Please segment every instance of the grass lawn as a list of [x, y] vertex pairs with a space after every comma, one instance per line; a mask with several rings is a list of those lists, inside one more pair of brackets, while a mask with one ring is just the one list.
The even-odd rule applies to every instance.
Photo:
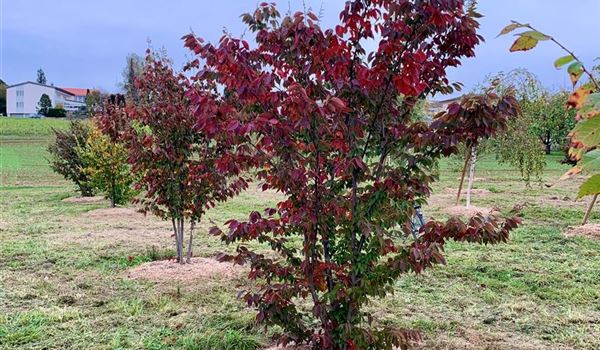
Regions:
[[51, 135], [53, 128], [58, 129], [63, 129], [67, 127], [69, 122], [63, 118], [41, 118], [39, 119], [33, 118], [0, 117], [0, 135], [5, 136], [12, 136], [45, 137]]
[[[45, 160], [50, 127], [64, 125], [65, 121], [43, 120], [13, 120], [2, 118], [0, 132], [1, 181], [0, 196], [0, 349], [261, 349], [270, 345], [270, 332], [254, 326], [254, 313], [235, 297], [248, 283], [243, 276], [155, 282], [130, 278], [129, 271], [139, 265], [171, 255], [173, 246], [169, 224], [154, 218], [137, 216], [125, 210], [108, 215], [99, 215], [109, 202], [74, 203], [62, 200], [76, 195], [74, 186], [51, 172]], [[491, 247], [465, 244], [449, 244], [447, 250], [448, 266], [438, 267], [418, 276], [408, 275], [397, 282], [396, 293], [370, 303], [380, 324], [421, 329], [426, 339], [421, 348], [452, 349], [600, 349], [600, 241], [582, 237], [564, 237], [566, 227], [580, 223], [587, 203], [573, 201], [578, 181], [561, 183], [551, 188], [535, 186], [527, 190], [517, 173], [488, 156], [478, 163], [476, 186], [482, 193], [474, 197], [474, 206], [497, 207], [505, 213], [516, 204], [522, 204], [524, 225], [513, 233], [509, 243]], [[195, 240], [195, 255], [208, 258], [227, 248], [205, 233], [211, 220], [220, 224], [230, 217], [244, 218], [250, 210], [259, 209], [276, 201], [277, 196], [256, 190], [252, 190], [210, 211]], [[444, 208], [452, 206], [458, 175], [452, 162], [443, 162], [430, 204], [424, 210], [426, 217], [445, 218]], [[544, 182], [553, 182], [568, 168], [558, 163], [561, 155], [550, 155]], [[590, 221], [600, 222], [600, 215], [594, 212]]]

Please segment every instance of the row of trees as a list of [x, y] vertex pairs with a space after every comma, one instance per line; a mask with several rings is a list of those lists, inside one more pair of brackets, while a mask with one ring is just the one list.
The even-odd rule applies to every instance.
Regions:
[[55, 140], [48, 147], [50, 165], [53, 170], [76, 184], [78, 190], [82, 196], [92, 196], [96, 193], [102, 193], [109, 199], [112, 207], [128, 203], [136, 193], [132, 186], [135, 177], [131, 174], [131, 168], [127, 161], [127, 152], [122, 144], [114, 143], [95, 126], [93, 122], [75, 120], [70, 122], [68, 130], [54, 130]]
[[[428, 124], [415, 117], [418, 101], [429, 95], [449, 92], [458, 87], [447, 80], [446, 68], [460, 65], [461, 59], [472, 56], [481, 38], [477, 33], [479, 13], [461, 0], [436, 0], [434, 7], [428, 2], [367, 1], [355, 0], [346, 2], [337, 27], [323, 30], [314, 12], [300, 12], [282, 17], [274, 5], [263, 3], [254, 13], [241, 16], [254, 38], [253, 44], [227, 34], [213, 45], [192, 34], [184, 36], [185, 45], [196, 56], [182, 72], [175, 72], [166, 57], [149, 52], [141, 75], [134, 82], [135, 94], [106, 101], [95, 122], [111, 142], [126, 149], [141, 208], [172, 222], [179, 263], [185, 263], [191, 255], [192, 231], [210, 207], [239, 193], [255, 180], [263, 190], [275, 190], [285, 197], [276, 206], [250, 212], [246, 220], [228, 220], [224, 227], [212, 227], [209, 232], [236, 247], [234, 254], [219, 254], [219, 260], [249, 265], [253, 288], [243, 293], [243, 299], [257, 310], [257, 322], [281, 326], [280, 342], [308, 343], [313, 349], [390, 349], [420, 338], [417, 332], [373, 325], [373, 315], [364, 309], [371, 299], [393, 291], [394, 282], [407, 272], [419, 273], [432, 266], [445, 263], [443, 249], [447, 240], [492, 244], [506, 241], [520, 220], [479, 214], [465, 222], [453, 217], [446, 222], [428, 221], [411, 241], [399, 239], [409, 234], [415, 204], [425, 202], [431, 191], [435, 164], [440, 158], [457, 153], [459, 144], [472, 144], [495, 135], [520, 113], [517, 99], [509, 92], [487, 91], [454, 104]], [[272, 250], [270, 254], [256, 252], [252, 241]], [[366, 51], [374, 39], [378, 44], [373, 52]], [[186, 226], [189, 235], [186, 253], [184, 245]]]

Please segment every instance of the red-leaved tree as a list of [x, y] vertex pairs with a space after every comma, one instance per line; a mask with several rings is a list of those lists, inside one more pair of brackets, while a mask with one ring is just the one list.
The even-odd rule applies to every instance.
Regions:
[[[477, 216], [464, 223], [454, 217], [445, 223], [429, 221], [414, 241], [403, 244], [415, 203], [425, 202], [435, 177], [431, 171], [439, 158], [457, 152], [456, 146], [474, 134], [454, 113], [441, 115], [430, 125], [411, 118], [416, 101], [429, 95], [453, 90], [446, 76], [446, 68], [460, 65], [460, 58], [474, 56], [474, 48], [482, 39], [476, 32], [478, 14], [459, 0], [400, 1], [396, 0], [347, 0], [337, 27], [323, 31], [315, 14], [299, 12], [282, 18], [273, 4], [262, 3], [254, 13], [241, 17], [255, 35], [254, 44], [225, 34], [215, 46], [191, 34], [184, 37], [185, 45], [198, 56], [187, 68], [197, 70], [193, 79], [199, 87], [189, 91], [199, 129], [227, 150], [217, 162], [223, 170], [238, 166], [255, 166], [263, 188], [279, 191], [286, 197], [276, 207], [250, 213], [247, 221], [229, 220], [226, 233], [215, 227], [210, 231], [237, 247], [235, 255], [221, 254], [221, 259], [250, 265], [249, 277], [257, 281], [257, 287], [244, 293], [245, 301], [258, 309], [257, 322], [282, 326], [281, 342], [309, 343], [313, 349], [390, 349], [419, 338], [417, 332], [386, 328], [371, 324], [372, 316], [363, 309], [370, 298], [386, 296], [402, 273], [419, 272], [433, 265], [444, 263], [443, 246], [449, 240], [491, 244], [506, 241], [510, 230], [516, 227], [519, 219], [502, 220], [493, 216]], [[515, 115], [518, 111], [514, 98], [507, 96], [498, 101], [496, 111], [484, 124]], [[275, 254], [261, 254], [246, 243], [254, 240], [269, 246]], [[485, 127], [484, 134], [495, 130]]]
[[[224, 150], [221, 144], [213, 143], [203, 131], [197, 129], [192, 107], [186, 93], [192, 89], [190, 80], [183, 74], [174, 72], [168, 59], [148, 51], [145, 66], [141, 75], [136, 81], [137, 100], [130, 100], [124, 105], [110, 101], [106, 103], [103, 111], [97, 117], [103, 130], [114, 139], [125, 144], [129, 152], [129, 160], [133, 172], [140, 175], [135, 187], [142, 191], [143, 197], [139, 201], [142, 210], [172, 221], [173, 229], [176, 245], [177, 261], [181, 263], [190, 262], [192, 255], [193, 228], [199, 223], [205, 211], [217, 203], [235, 195], [247, 187], [247, 183], [234, 166], [221, 173], [216, 165]], [[189, 222], [189, 239], [186, 253], [184, 249], [185, 226]]]
[[477, 149], [480, 142], [496, 134], [497, 132], [505, 130], [510, 117], [514, 116], [520, 112], [520, 107], [517, 107], [517, 103], [512, 96], [512, 90], [507, 91], [505, 94], [500, 96], [491, 91], [496, 87], [492, 86], [488, 90], [481, 94], [473, 94], [464, 96], [461, 101], [450, 104], [446, 112], [439, 115], [433, 126], [434, 127], [443, 122], [454, 124], [469, 131], [465, 134], [464, 141], [468, 152], [466, 156], [464, 165], [462, 171], [456, 200], [456, 204], [459, 204], [460, 197], [467, 168], [469, 168], [469, 173], [466, 197], [466, 208], [470, 207], [471, 199], [471, 193], [474, 179], [475, 169], [477, 158]]

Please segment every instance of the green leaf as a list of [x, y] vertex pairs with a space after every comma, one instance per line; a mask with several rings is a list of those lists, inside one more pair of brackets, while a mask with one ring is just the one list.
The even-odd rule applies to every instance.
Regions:
[[514, 22], [510, 24], [503, 28], [497, 36], [497, 37], [508, 34], [516, 29], [523, 27], [524, 26], [518, 23]]
[[526, 31], [522, 33], [518, 34], [518, 35], [522, 37], [524, 36], [529, 37], [538, 41], [542, 41], [549, 40], [550, 38], [550, 36], [548, 36], [538, 31], [532, 30], [528, 31]]
[[595, 149], [583, 155], [582, 159], [579, 163], [578, 165], [584, 170], [590, 172], [596, 172], [600, 171], [600, 150], [596, 149]]
[[538, 43], [538, 40], [529, 36], [520, 36], [513, 44], [510, 49], [510, 52], [522, 51], [526, 51], [531, 49], [535, 47]]
[[580, 187], [577, 195], [577, 199], [590, 195], [600, 194], [600, 174], [596, 174], [587, 179]]
[[583, 67], [581, 63], [579, 62], [575, 62], [570, 65], [569, 66], [567, 70], [568, 72], [573, 85], [576, 85], [579, 79], [583, 73]]
[[573, 129], [572, 134], [572, 142], [578, 142], [582, 143], [586, 147], [594, 147], [600, 144], [600, 117], [596, 117], [588, 119], [582, 121]]
[[589, 107], [593, 110], [598, 111], [600, 112], [600, 93], [594, 93], [589, 95], [585, 103], [585, 107]]
[[569, 63], [574, 60], [574, 57], [571, 55], [566, 55], [568, 56], [564, 56], [557, 59], [554, 63], [555, 68], [559, 69], [561, 67], [568, 63]]

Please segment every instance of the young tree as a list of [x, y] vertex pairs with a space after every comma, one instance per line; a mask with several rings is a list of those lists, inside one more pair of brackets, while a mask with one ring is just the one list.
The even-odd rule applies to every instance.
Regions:
[[464, 128], [471, 131], [465, 138], [465, 144], [467, 149], [467, 153], [461, 175], [456, 202], [459, 203], [465, 175], [468, 168], [468, 179], [466, 195], [466, 207], [469, 208], [471, 203], [471, 194], [474, 180], [479, 144], [484, 140], [495, 135], [500, 131], [505, 130], [509, 121], [518, 114], [517, 104], [516, 101], [510, 101], [515, 104], [514, 108], [506, 108], [506, 103], [507, 99], [514, 99], [510, 93], [499, 96], [492, 92], [494, 86], [482, 94], [474, 94], [463, 97], [460, 103], [454, 103], [449, 106], [447, 111], [440, 114], [439, 118], [456, 120], [460, 120]]
[[[193, 231], [207, 209], [247, 188], [247, 183], [239, 174], [238, 166], [222, 169], [216, 161], [219, 156], [227, 153], [228, 149], [208, 139], [204, 133], [195, 129], [196, 120], [186, 92], [194, 87], [185, 75], [174, 72], [169, 61], [164, 57], [159, 57], [148, 52], [144, 68], [136, 83], [136, 89], [140, 95], [138, 100], [130, 100], [126, 107], [108, 103], [98, 118], [102, 128], [116, 140], [125, 144], [129, 152], [129, 158], [134, 173], [139, 174], [139, 178], [136, 183], [136, 188], [143, 191], [144, 197], [140, 201], [143, 210], [172, 221], [176, 245], [177, 261], [183, 264], [191, 260]], [[185, 227], [189, 223], [189, 239], [186, 253], [184, 249]]]
[[123, 145], [112, 141], [109, 137], [103, 134], [98, 128], [94, 127], [90, 131], [85, 148], [78, 149], [79, 156], [82, 158], [86, 166], [83, 170], [90, 180], [94, 187], [104, 194], [109, 199], [111, 207], [128, 203], [133, 197], [136, 194], [132, 187], [134, 181], [134, 177], [131, 172], [131, 168], [127, 162], [127, 150]]
[[[263, 188], [281, 192], [286, 196], [276, 207], [250, 213], [247, 221], [229, 220], [227, 233], [213, 227], [212, 233], [237, 246], [236, 254], [221, 254], [220, 259], [250, 264], [249, 277], [256, 280], [258, 289], [245, 292], [244, 299], [258, 309], [257, 322], [282, 326], [282, 342], [308, 343], [315, 349], [391, 349], [419, 336], [413, 332], [372, 325], [372, 316], [364, 308], [371, 298], [382, 297], [393, 290], [394, 283], [403, 273], [420, 272], [435, 264], [444, 263], [443, 246], [449, 240], [490, 243], [504, 242], [519, 219], [499, 220], [495, 215], [479, 215], [465, 223], [454, 217], [444, 224], [433, 220], [422, 227], [416, 239], [405, 245], [399, 237], [409, 232], [408, 223], [414, 212], [414, 204], [426, 201], [434, 177], [430, 171], [440, 157], [455, 153], [457, 144], [482, 131], [484, 137], [493, 132], [494, 123], [472, 130], [454, 113], [440, 115], [429, 125], [411, 118], [416, 101], [428, 95], [452, 90], [445, 72], [448, 67], [460, 65], [460, 58], [472, 56], [481, 37], [476, 33], [478, 15], [473, 8], [465, 9], [461, 0], [411, 1], [348, 1], [340, 15], [341, 23], [333, 29], [322, 30], [314, 13], [300, 13], [281, 18], [274, 5], [263, 3], [254, 13], [242, 16], [255, 36], [256, 47], [226, 34], [217, 45], [207, 44], [192, 34], [184, 37], [186, 46], [199, 56], [189, 67], [200, 69], [193, 78], [201, 88], [188, 93], [197, 119], [195, 127], [228, 149], [215, 163], [225, 169], [251, 160]], [[518, 113], [515, 99], [508, 96], [497, 99], [497, 110], [504, 117]], [[258, 241], [271, 247], [273, 254], [255, 253], [248, 241]], [[366, 45], [374, 46], [375, 52], [367, 52]]]
[[122, 87], [123, 91], [128, 99], [135, 101], [139, 101], [139, 93], [136, 88], [135, 83], [136, 78], [140, 76], [143, 70], [144, 62], [143, 58], [133, 52], [126, 57], [126, 65], [122, 73], [123, 82], [122, 83]]
[[46, 85], [47, 84], [47, 80], [44, 72], [41, 68], [37, 70], [37, 76], [36, 81], [37, 83]]
[[[548, 113], [548, 98], [551, 94], [543, 87], [535, 75], [524, 69], [515, 69], [505, 74], [501, 73], [490, 78], [489, 82], [496, 82], [494, 90], [499, 93], [514, 93], [522, 110], [519, 116], [508, 121], [505, 129], [490, 140], [499, 163], [508, 163], [519, 170], [526, 186], [530, 186], [532, 177], [541, 184], [541, 178], [546, 162], [542, 137], [539, 134], [544, 122], [542, 121]], [[553, 139], [549, 142], [554, 142], [554, 132]]]
[[38, 105], [37, 109], [38, 113], [44, 116], [48, 114], [49, 109], [52, 108], [52, 103], [50, 98], [46, 93], [42, 94], [38, 103]]
[[87, 142], [90, 132], [90, 127], [87, 122], [77, 121], [71, 121], [68, 129], [64, 130], [52, 129], [56, 139], [48, 146], [48, 153], [51, 155], [49, 161], [52, 169], [66, 179], [74, 182], [78, 188], [80, 194], [84, 197], [93, 195], [93, 188], [89, 178], [84, 169], [88, 166], [80, 154], [87, 148]]

